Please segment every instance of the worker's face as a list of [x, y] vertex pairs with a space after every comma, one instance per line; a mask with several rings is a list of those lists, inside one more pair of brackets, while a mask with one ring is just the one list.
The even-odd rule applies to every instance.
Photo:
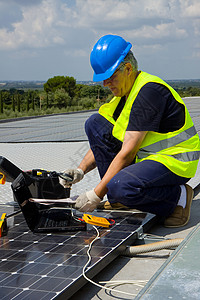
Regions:
[[128, 94], [130, 90], [129, 75], [128, 77], [127, 66], [126, 64], [122, 69], [117, 69], [111, 77], [103, 81], [103, 84], [104, 86], [109, 88], [113, 94], [113, 95], [118, 97], [122, 97]]

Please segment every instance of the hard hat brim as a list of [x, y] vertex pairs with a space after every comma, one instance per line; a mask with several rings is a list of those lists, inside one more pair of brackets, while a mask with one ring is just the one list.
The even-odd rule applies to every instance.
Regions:
[[111, 77], [117, 68], [124, 59], [130, 50], [132, 46], [131, 42], [130, 44], [129, 42], [128, 45], [119, 58], [113, 66], [107, 70], [105, 71], [107, 72], [96, 74], [94, 71], [93, 80], [94, 81], [96, 82], [105, 80]]

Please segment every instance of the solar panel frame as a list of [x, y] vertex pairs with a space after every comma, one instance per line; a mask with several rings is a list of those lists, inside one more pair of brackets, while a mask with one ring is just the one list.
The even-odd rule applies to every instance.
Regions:
[[[2, 300], [13, 299], [40, 299], [68, 299], [76, 292], [87, 282], [82, 274], [83, 267], [87, 263], [88, 259], [86, 252], [90, 243], [96, 235], [96, 231], [92, 225], [87, 224], [87, 231], [69, 232], [59, 234], [51, 233], [45, 234], [41, 233], [36, 234], [31, 232], [28, 228], [22, 214], [14, 216], [7, 236], [0, 238], [0, 294]], [[95, 211], [94, 215], [109, 218], [114, 218], [116, 223], [111, 229], [99, 228], [101, 238], [94, 243], [91, 250], [91, 254], [92, 258], [90, 266], [86, 269], [86, 274], [89, 278], [93, 277], [117, 257], [126, 246], [134, 243], [138, 235], [138, 230], [146, 230], [155, 223], [156, 217], [150, 214], [129, 212]]]

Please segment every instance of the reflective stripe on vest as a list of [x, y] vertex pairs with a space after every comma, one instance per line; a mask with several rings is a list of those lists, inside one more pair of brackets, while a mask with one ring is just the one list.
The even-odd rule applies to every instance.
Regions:
[[[198, 160], [200, 156], [200, 151], [192, 151], [190, 152], [180, 153], [172, 155], [164, 154], [166, 155], [174, 158], [180, 161], [184, 162], [188, 162]], [[157, 154], [152, 152], [147, 152], [140, 150], [137, 154], [138, 159], [142, 159], [146, 158], [150, 155]]]
[[[154, 154], [163, 150], [177, 145], [182, 142], [184, 142], [197, 134], [196, 130], [194, 126], [192, 126], [192, 127], [184, 131], [173, 137], [162, 140], [150, 145], [139, 149], [137, 155], [139, 159], [142, 159], [146, 157], [151, 154]], [[196, 159], [199, 159], [199, 151], [194, 151], [194, 152], [190, 152], [191, 154], [187, 157], [191, 157], [193, 159], [181, 159], [181, 155], [182, 156], [188, 152], [174, 155], [171, 156], [176, 157], [177, 157], [178, 160], [187, 161], [194, 160], [194, 157], [196, 157]], [[178, 158], [179, 156], [179, 160]]]
[[194, 176], [197, 168], [200, 151], [200, 144], [199, 139], [188, 111], [183, 101], [176, 91], [161, 79], [157, 77], [144, 72], [141, 72], [138, 76], [127, 99], [124, 107], [119, 117], [115, 122], [113, 118], [113, 114], [120, 99], [119, 97], [114, 97], [110, 102], [105, 104], [100, 107], [99, 112], [104, 117], [113, 124], [113, 130], [112, 132], [113, 136], [123, 142], [125, 134], [129, 121], [131, 109], [134, 102], [143, 86], [149, 82], [154, 82], [163, 85], [169, 89], [175, 100], [185, 107], [185, 124], [178, 130], [173, 132], [161, 133], [149, 131], [144, 139], [136, 156], [136, 163], [145, 159], [152, 160], [162, 163], [169, 169], [177, 175], [190, 178]]
[[198, 160], [200, 156], [200, 151], [191, 151], [193, 152], [189, 152], [177, 154], [172, 155], [173, 158], [174, 156], [174, 158], [179, 160], [180, 161], [186, 162]]

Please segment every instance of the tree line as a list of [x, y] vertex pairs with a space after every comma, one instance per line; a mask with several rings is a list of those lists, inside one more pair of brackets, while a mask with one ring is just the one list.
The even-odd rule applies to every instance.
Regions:
[[25, 115], [40, 115], [54, 113], [73, 111], [100, 108], [98, 107], [112, 98], [111, 93], [108, 88], [105, 88], [101, 85], [91, 85], [77, 84], [75, 79], [73, 77], [63, 76], [55, 76], [55, 77], [48, 79], [44, 86], [44, 90], [25, 90], [12, 88], [8, 90], [1, 90], [0, 95], [0, 118], [13, 117], [19, 117]]
[[200, 96], [200, 87], [186, 87], [188, 88], [182, 87], [184, 88], [179, 88], [177, 91], [182, 98], [185, 97], [189, 97]]
[[[109, 89], [105, 88], [101, 85], [93, 85], [77, 84], [75, 78], [67, 76], [54, 76], [53, 78], [49, 78], [45, 84], [44, 82], [43, 90], [30, 90], [32, 89], [25, 90], [12, 88], [8, 90], [0, 90], [0, 119], [34, 115], [43, 115], [48, 114], [82, 110], [95, 109], [99, 108], [104, 103], [110, 101], [112, 95]], [[196, 87], [181, 87], [175, 88], [181, 97], [200, 96], [200, 88], [195, 86]]]

